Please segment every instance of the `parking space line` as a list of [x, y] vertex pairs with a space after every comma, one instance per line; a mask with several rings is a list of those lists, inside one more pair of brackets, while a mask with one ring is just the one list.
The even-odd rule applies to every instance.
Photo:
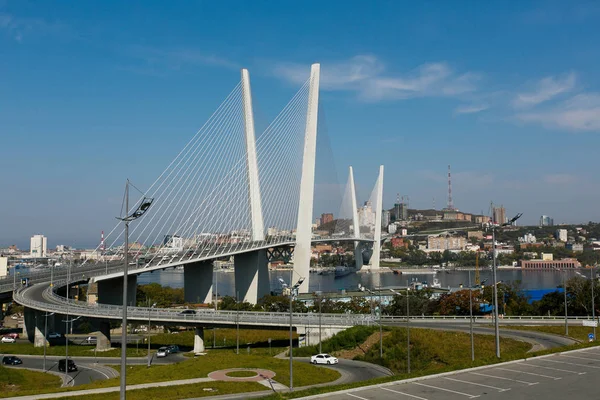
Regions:
[[557, 371], [570, 373], [574, 374], [583, 375], [587, 373], [585, 372], [579, 372], [563, 369], [556, 368], [538, 365], [536, 364], [527, 364], [523, 363], [520, 365], [529, 366], [533, 368], [540, 368]]
[[498, 367], [497, 369], [506, 371], [519, 373], [542, 377], [555, 380], [559, 380], [563, 378], [557, 377], [549, 376], [535, 373], [522, 371], [518, 370], [503, 368]]
[[392, 392], [406, 396], [407, 396], [421, 400], [428, 400], [428, 399], [414, 395], [407, 393], [398, 391], [384, 387], [381, 387], [380, 389]]
[[492, 386], [483, 384], [466, 381], [460, 380], [458, 379], [445, 377], [444, 379], [462, 383], [479, 386], [493, 389], [497, 390], [501, 392], [506, 391], [511, 389], [509, 388], [505, 389]]
[[515, 379], [508, 378], [485, 374], [474, 372], [470, 372], [470, 374], [497, 379], [504, 380], [512, 381], [515, 382], [530, 385], [534, 385], [540, 383], [538, 382], [531, 382], [523, 381]]
[[586, 368], [589, 368], [600, 369], [600, 366], [594, 366], [583, 364], [572, 363], [563, 361], [552, 360], [546, 359], [541, 359], [541, 358], [538, 360], [543, 361], [556, 363], [560, 363], [569, 365], [578, 366]]
[[346, 393], [350, 396], [361, 400], [368, 400], [368, 399], [355, 395], [351, 393]]
[[580, 357], [568, 355], [561, 354], [560, 357], [564, 357], [571, 358], [580, 359], [588, 361], [593, 361], [600, 362], [600, 360], [596, 358], [594, 359], [595, 358]]
[[427, 387], [438, 390], [448, 392], [465, 396], [471, 398], [476, 398], [481, 396], [479, 395], [473, 395], [448, 389], [437, 387], [438, 386], [429, 385], [417, 382], [412, 382], [413, 384], [421, 386]]

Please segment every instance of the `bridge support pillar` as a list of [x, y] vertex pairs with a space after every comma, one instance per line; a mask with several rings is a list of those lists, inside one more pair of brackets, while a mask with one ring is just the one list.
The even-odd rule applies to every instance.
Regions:
[[211, 303], [213, 300], [213, 261], [203, 261], [196, 263], [188, 264], [184, 265], [184, 298], [186, 302], [193, 303]]
[[376, 186], [375, 217], [375, 227], [374, 232], [373, 253], [370, 262], [370, 268], [373, 270], [380, 268], [381, 237], [382, 210], [383, 206], [382, 204], [383, 188], [384, 165], [381, 165], [380, 168], [379, 175]]
[[[304, 347], [310, 345], [314, 345], [318, 346], [319, 342], [319, 330], [318, 326], [311, 325], [310, 327], [304, 326], [298, 326], [297, 329], [299, 334], [304, 332], [304, 340], [299, 340], [299, 347]], [[347, 328], [322, 327], [321, 332], [321, 342], [332, 337], [336, 334]]]
[[255, 305], [261, 297], [270, 294], [270, 284], [268, 268], [268, 263], [266, 249], [239, 254], [234, 256], [235, 288], [238, 300], [248, 302]]
[[194, 344], [194, 354], [198, 354], [203, 353], [205, 352], [204, 337], [204, 328], [202, 327], [196, 327], [195, 329]]
[[[297, 219], [296, 242], [294, 253], [294, 271], [299, 275], [293, 279], [304, 278], [303, 282], [299, 288], [299, 293], [307, 293], [309, 290], [312, 228], [313, 214], [315, 169], [318, 113], [319, 86], [320, 74], [320, 64], [312, 64], [311, 69], [306, 122], [304, 148], [300, 189], [300, 195]], [[289, 282], [291, 286], [296, 282]]]
[[110, 336], [111, 338], [110, 329], [110, 320], [94, 320], [93, 325], [97, 330], [95, 333], [97, 339], [96, 344], [96, 351], [105, 351], [111, 349], [111, 345]]
[[[98, 281], [98, 303], [117, 305], [123, 305], [123, 277], [113, 279]], [[128, 306], [136, 306], [137, 279], [137, 275], [130, 275], [127, 282], [128, 288], [127, 300]]]

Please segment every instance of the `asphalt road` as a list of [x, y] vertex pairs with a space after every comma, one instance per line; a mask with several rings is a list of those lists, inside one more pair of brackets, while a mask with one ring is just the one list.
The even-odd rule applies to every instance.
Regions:
[[[392, 372], [388, 370], [388, 369], [378, 365], [360, 361], [343, 359], [339, 359], [339, 363], [336, 365], [323, 365], [326, 367], [336, 370], [342, 374], [341, 378], [334, 383], [336, 384], [343, 384], [355, 382], [392, 375]], [[310, 357], [295, 357], [294, 361], [304, 361], [308, 363], [310, 362]], [[280, 382], [284, 384], [288, 382]]]
[[552, 400], [575, 399], [600, 399], [600, 387], [598, 383], [600, 376], [600, 348], [597, 347], [529, 359], [524, 361], [499, 364], [456, 373], [421, 378], [411, 381], [371, 386], [304, 398], [326, 398], [330, 400], [386, 400], [390, 399], [443, 400], [453, 400], [472, 399], [480, 397], [491, 400], [520, 400], [539, 399]]
[[[532, 344], [534, 351], [570, 345], [577, 343], [575, 340], [560, 336], [533, 331], [510, 330], [501, 327], [500, 332], [501, 337], [510, 338], [527, 342]], [[423, 323], [421, 322], [411, 322], [409, 327], [413, 328], [432, 329], [450, 331], [469, 332], [469, 324], [455, 323], [441, 322], [437, 324], [432, 322]], [[493, 335], [495, 332], [493, 327], [483, 327], [475, 325], [473, 330], [475, 334], [486, 334]], [[406, 327], [406, 323], [398, 323], [396, 324], [388, 324], [388, 326]]]

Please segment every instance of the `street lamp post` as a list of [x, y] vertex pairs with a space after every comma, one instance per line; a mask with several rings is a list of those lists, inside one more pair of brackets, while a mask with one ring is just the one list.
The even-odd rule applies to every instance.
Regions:
[[[406, 317], [407, 327], [407, 373], [410, 374], [410, 324], [409, 317], [410, 313], [409, 306], [409, 282], [407, 279], [406, 296], [406, 309], [407, 313]], [[394, 290], [395, 289], [390, 289], [391, 292], [399, 296], [400, 296], [400, 293]]]
[[319, 300], [319, 353], [322, 353], [322, 304], [323, 298], [321, 295], [321, 298]]
[[44, 342], [43, 369], [44, 373], [46, 370], [46, 355], [47, 339], [48, 335], [47, 330], [47, 320], [48, 316], [54, 315], [54, 311], [53, 313], [47, 313], [47, 311], [44, 315], [45, 317], [44, 340], [45, 338]]
[[147, 357], [148, 357], [147, 367], [150, 368], [152, 359], [150, 354], [151, 346], [150, 328], [151, 322], [150, 320], [151, 316], [151, 311], [157, 304], [156, 302], [149, 307], [148, 312], [148, 324], [147, 331], [148, 349], [148, 353]]
[[143, 216], [150, 207], [154, 199], [145, 197], [140, 202], [138, 206], [133, 213], [129, 214], [129, 180], [127, 178], [125, 190], [125, 212], [126, 216], [122, 218], [116, 218], [124, 222], [125, 226], [124, 255], [123, 282], [123, 295], [121, 348], [120, 391], [120, 400], [126, 400], [126, 368], [127, 332], [127, 292], [129, 256], [129, 223]]
[[473, 324], [473, 316], [472, 295], [471, 276], [471, 272], [469, 269], [469, 304], [470, 326], [470, 330], [471, 352], [471, 357], [473, 362], [475, 360], [474, 351], [474, 345]]
[[563, 282], [564, 301], [565, 317], [565, 335], [568, 336], [568, 313], [567, 296], [566, 275], [566, 271], [564, 268], [562, 272]]
[[[495, 234], [497, 226], [492, 224], [493, 258], [493, 280], [494, 312], [494, 320], [495, 335], [496, 357], [500, 358], [500, 347], [499, 324], [498, 304], [497, 273], [497, 262], [496, 239]], [[522, 213], [519, 213], [509, 221], [498, 226], [501, 227], [511, 225], [519, 219], [522, 215]]]
[[[383, 358], [382, 336], [382, 310], [381, 293], [381, 289], [380, 287], [378, 291], [379, 303], [379, 317], [378, 315], [379, 323], [379, 332], [380, 352], [379, 350], [380, 356], [380, 360], [384, 359]], [[359, 283], [358, 286], [359, 290], [364, 291], [366, 290], [371, 296], [371, 298], [376, 294], [371, 290], [363, 286]], [[374, 307], [371, 308], [374, 309]], [[372, 305], [372, 300], [371, 303]]]
[[[289, 328], [290, 354], [289, 363], [290, 383], [289, 385], [290, 391], [293, 391], [293, 303], [294, 291], [298, 289], [304, 281], [305, 279], [304, 277], [300, 277], [300, 278], [295, 285], [291, 286], [291, 282], [290, 280], [289, 293], [290, 300], [289, 307], [289, 321], [290, 325]], [[294, 272], [292, 269], [292, 278]], [[282, 280], [280, 277], [280, 283]]]
[[594, 323], [593, 328], [594, 342], [596, 339], [596, 323], [597, 323], [595, 315], [595, 305], [594, 292], [595, 280], [596, 282], [595, 275], [595, 271], [596, 265], [592, 267], [590, 275], [591, 275], [591, 285], [592, 305], [592, 315]]

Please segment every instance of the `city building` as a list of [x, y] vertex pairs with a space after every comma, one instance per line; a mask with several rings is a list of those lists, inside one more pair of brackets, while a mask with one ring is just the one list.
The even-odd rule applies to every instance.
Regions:
[[401, 247], [408, 248], [408, 242], [403, 239], [405, 238], [397, 237], [393, 237], [391, 240], [391, 244], [392, 248], [399, 248]]
[[468, 231], [467, 234], [467, 238], [470, 239], [474, 238], [475, 239], [479, 240], [483, 240], [483, 231]]
[[556, 269], [569, 269], [580, 268], [581, 266], [580, 262], [576, 259], [572, 259], [568, 259], [556, 260], [521, 260], [521, 265], [522, 269], [545, 269], [549, 270]]
[[519, 242], [524, 243], [528, 243], [526, 244], [532, 243], [536, 243], [537, 241], [537, 239], [534, 234], [528, 233], [522, 237], [518, 238]]
[[389, 210], [383, 210], [382, 215], [381, 223], [382, 227], [387, 227], [390, 223], [391, 218]]
[[503, 224], [507, 221], [505, 208], [502, 206], [498, 207], [493, 207], [493, 211], [492, 216], [493, 214], [493, 220], [492, 222], [497, 225], [499, 225]]
[[554, 222], [552, 218], [546, 215], [542, 215], [540, 218], [540, 226], [553, 226], [554, 224]]
[[373, 228], [375, 224], [375, 213], [373, 209], [372, 210], [372, 205], [370, 201], [366, 201], [362, 207], [358, 209], [359, 225], [371, 228]]
[[388, 225], [388, 233], [392, 234], [396, 233], [397, 229], [397, 225], [395, 224], [392, 224]]
[[427, 239], [427, 249], [432, 250], [464, 250], [467, 243], [466, 237], [456, 236], [429, 236]]
[[321, 213], [320, 224], [319, 226], [321, 226], [334, 220], [334, 215], [331, 213], [323, 213], [322, 215]]
[[47, 238], [42, 235], [35, 235], [31, 237], [30, 244], [30, 255], [33, 257], [47, 257]]
[[565, 229], [557, 229], [555, 233], [555, 238], [560, 241], [563, 242], [567, 242], [568, 238], [567, 237], [567, 230]]
[[584, 248], [583, 244], [579, 243], [568, 243], [565, 245], [566, 249], [570, 250], [574, 252], [583, 252]]

